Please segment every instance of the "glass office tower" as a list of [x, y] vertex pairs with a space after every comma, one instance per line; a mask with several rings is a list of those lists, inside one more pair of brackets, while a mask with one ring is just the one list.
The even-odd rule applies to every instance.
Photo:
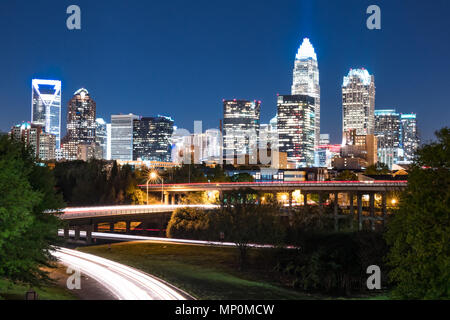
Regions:
[[151, 161], [170, 162], [171, 160], [171, 147], [172, 149], [171, 139], [174, 129], [174, 121], [172, 118], [163, 116], [159, 116], [155, 117], [144, 117], [133, 121], [133, 160]]
[[107, 151], [108, 139], [107, 128], [107, 124], [103, 118], [97, 118], [96, 121], [96, 143], [101, 147], [102, 151], [102, 159], [107, 159]]
[[385, 110], [375, 110], [375, 126], [374, 133], [377, 139], [377, 147], [378, 161], [382, 162], [392, 169], [393, 164], [396, 164], [402, 154], [400, 147], [401, 143], [400, 132], [401, 121], [400, 123], [400, 114], [393, 109], [387, 109]]
[[81, 88], [75, 92], [68, 104], [67, 121], [67, 132], [62, 142], [62, 146], [64, 157], [68, 160], [77, 160], [78, 147], [83, 144], [88, 145], [95, 143], [96, 135], [96, 103], [85, 88]]
[[315, 116], [314, 97], [303, 95], [279, 95], [277, 105], [278, 109], [277, 124], [279, 151], [287, 153], [288, 162], [294, 162], [297, 167], [310, 167], [314, 165], [315, 122]]
[[136, 115], [132, 114], [126, 115], [111, 115], [111, 160], [133, 161], [133, 121], [140, 118]]
[[293, 73], [293, 82], [291, 92], [292, 95], [307, 95], [313, 97], [315, 100], [315, 146], [319, 145], [320, 135], [320, 96], [319, 73], [317, 57], [313, 46], [308, 38], [304, 38], [302, 43], [297, 52], [295, 62]]
[[403, 150], [403, 155], [402, 162], [407, 163], [411, 163], [414, 158], [420, 142], [419, 137], [417, 126], [417, 121], [416, 114], [410, 113], [412, 114], [401, 114], [400, 121], [401, 119], [401, 146]]
[[32, 100], [31, 121], [33, 124], [42, 126], [45, 132], [51, 134], [55, 135], [55, 148], [60, 150], [61, 134], [61, 81], [54, 80], [32, 79]]
[[346, 77], [344, 77], [342, 88], [343, 122], [344, 144], [352, 138], [348, 135], [354, 130], [356, 130], [356, 135], [369, 135], [374, 133], [374, 119], [375, 97], [375, 91], [374, 76], [370, 75], [368, 71], [363, 68], [361, 69], [351, 69]]
[[261, 101], [235, 100], [223, 100], [223, 155], [224, 159], [231, 160], [236, 156], [247, 155], [257, 149], [258, 138], [260, 126], [260, 109]]

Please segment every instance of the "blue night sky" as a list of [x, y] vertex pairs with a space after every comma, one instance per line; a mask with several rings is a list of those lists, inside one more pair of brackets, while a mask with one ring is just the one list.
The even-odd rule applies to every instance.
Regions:
[[[376, 93], [376, 108], [396, 108], [399, 112], [417, 112], [422, 141], [430, 141], [435, 130], [449, 124], [450, 60], [450, 0], [412, 1], [390, 0], [295, 1], [285, 0], [192, 0], [151, 1], [81, 0], [1, 0], [0, 5], [0, 73], [0, 130], [7, 131], [13, 124], [30, 120], [31, 78], [59, 79], [63, 81], [62, 113], [64, 134], [67, 104], [73, 93], [81, 87], [87, 88], [97, 103], [97, 115], [109, 121], [111, 113], [134, 113], [145, 117], [160, 114], [172, 116], [177, 126], [192, 131], [194, 120], [202, 120], [204, 129], [218, 127], [222, 115], [222, 98], [256, 99], [262, 101], [261, 122], [267, 122], [276, 114], [276, 93], [289, 95], [295, 54], [303, 37], [309, 37], [316, 50], [320, 69], [322, 133], [330, 133], [333, 142], [341, 143], [341, 90], [342, 78], [350, 68], [364, 67], [375, 75]], [[80, 5], [82, 12], [82, 31], [69, 31], [66, 27], [66, 8], [72, 4]], [[366, 7], [375, 3], [381, 7], [382, 30], [366, 29]]]

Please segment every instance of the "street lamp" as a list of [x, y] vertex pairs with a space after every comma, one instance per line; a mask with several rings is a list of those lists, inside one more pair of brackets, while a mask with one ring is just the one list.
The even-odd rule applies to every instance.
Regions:
[[164, 182], [163, 178], [158, 175], [155, 171], [151, 171], [153, 172], [150, 172], [148, 177], [147, 184], [147, 205], [149, 205], [149, 200], [148, 195], [149, 191], [148, 186], [149, 188], [149, 183], [151, 180], [155, 180], [160, 179], [162, 183], [162, 190], [161, 203], [164, 204]]

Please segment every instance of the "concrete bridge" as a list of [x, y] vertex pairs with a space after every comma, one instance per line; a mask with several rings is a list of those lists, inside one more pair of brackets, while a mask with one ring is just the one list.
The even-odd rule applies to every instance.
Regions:
[[[170, 184], [159, 184], [139, 185], [145, 191], [162, 193], [165, 204], [176, 204], [182, 195], [191, 192], [216, 192], [221, 203], [226, 202], [230, 191], [249, 188], [258, 192], [260, 201], [264, 202], [264, 195], [269, 194], [286, 206], [301, 205], [306, 206], [312, 204], [318, 205], [319, 210], [323, 212], [327, 197], [331, 198], [335, 217], [335, 228], [339, 230], [339, 219], [357, 218], [359, 229], [363, 229], [363, 224], [369, 223], [371, 229], [375, 229], [376, 225], [383, 225], [389, 208], [396, 205], [397, 199], [392, 195], [403, 190], [407, 187], [407, 181], [289, 181], [277, 182], [245, 182]], [[297, 198], [294, 202], [294, 194], [298, 194]], [[392, 202], [388, 205], [388, 196]], [[302, 197], [299, 204], [298, 195]], [[312, 201], [313, 196], [316, 200]]]
[[105, 224], [109, 225], [108, 231], [113, 232], [118, 231], [115, 226], [120, 222], [124, 223], [124, 232], [129, 234], [132, 229], [131, 224], [134, 222], [149, 226], [153, 226], [154, 230], [158, 230], [162, 233], [173, 212], [179, 208], [188, 207], [193, 208], [212, 209], [220, 206], [215, 205], [178, 205], [137, 205], [115, 206], [101, 206], [70, 208], [65, 208], [59, 218], [67, 222], [64, 231], [64, 236], [67, 240], [71, 234], [69, 230], [73, 228], [75, 241], [80, 240], [80, 231], [86, 231], [86, 240], [89, 244], [92, 240], [92, 232], [97, 232], [99, 228], [99, 224]]
[[[373, 230], [378, 226], [383, 226], [389, 209], [395, 206], [398, 202], [395, 193], [403, 190], [407, 185], [407, 181], [372, 181], [368, 182], [350, 181], [303, 182], [283, 182], [203, 183], [156, 185], [148, 185], [149, 192], [164, 193], [164, 204], [156, 205], [116, 206], [108, 206], [73, 208], [65, 208], [60, 218], [68, 222], [64, 232], [64, 237], [69, 238], [69, 228], [75, 228], [75, 240], [79, 239], [81, 230], [86, 231], [86, 239], [89, 243], [92, 239], [92, 232], [97, 232], [99, 224], [107, 224], [109, 232], [117, 231], [115, 225], [120, 222], [124, 224], [123, 231], [128, 234], [132, 231], [132, 223], [141, 223], [148, 232], [160, 231], [160, 237], [174, 210], [185, 207], [208, 209], [218, 208], [218, 205], [191, 205], [177, 204], [183, 195], [189, 192], [204, 191], [217, 193], [220, 203], [226, 203], [230, 196], [229, 192], [243, 188], [250, 188], [258, 192], [259, 201], [264, 202], [267, 194], [280, 201], [284, 208], [282, 213], [289, 217], [289, 207], [317, 205], [320, 212], [324, 212], [326, 206], [333, 207], [333, 212], [336, 230], [339, 230], [342, 219], [348, 220], [350, 225], [357, 220], [358, 229], [362, 230], [366, 225]], [[147, 185], [142, 185], [141, 188], [147, 189]]]

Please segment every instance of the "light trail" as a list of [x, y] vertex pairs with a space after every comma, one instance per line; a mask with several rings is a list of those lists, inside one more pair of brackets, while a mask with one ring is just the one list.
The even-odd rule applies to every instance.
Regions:
[[96, 256], [77, 251], [64, 248], [57, 248], [52, 253], [60, 262], [67, 266], [77, 269], [96, 280], [115, 296], [119, 300], [182, 300], [193, 299], [192, 297], [180, 290], [157, 278], [138, 270], [113, 261]]
[[[192, 244], [198, 245], [215, 246], [236, 247], [236, 244], [232, 242], [206, 241], [199, 240], [179, 239], [166, 238], [158, 237], [154, 237], [120, 234], [108, 233], [92, 232], [92, 238], [107, 240], [124, 241], [155, 241], [171, 243]], [[249, 247], [258, 248], [274, 248], [275, 246], [271, 245], [253, 244], [248, 244]], [[80, 231], [80, 238], [86, 238], [86, 231]], [[75, 236], [75, 231], [70, 229], [69, 234], [71, 236]], [[64, 231], [59, 229], [59, 236], [64, 236]], [[295, 248], [292, 246], [288, 246], [284, 248]]]

